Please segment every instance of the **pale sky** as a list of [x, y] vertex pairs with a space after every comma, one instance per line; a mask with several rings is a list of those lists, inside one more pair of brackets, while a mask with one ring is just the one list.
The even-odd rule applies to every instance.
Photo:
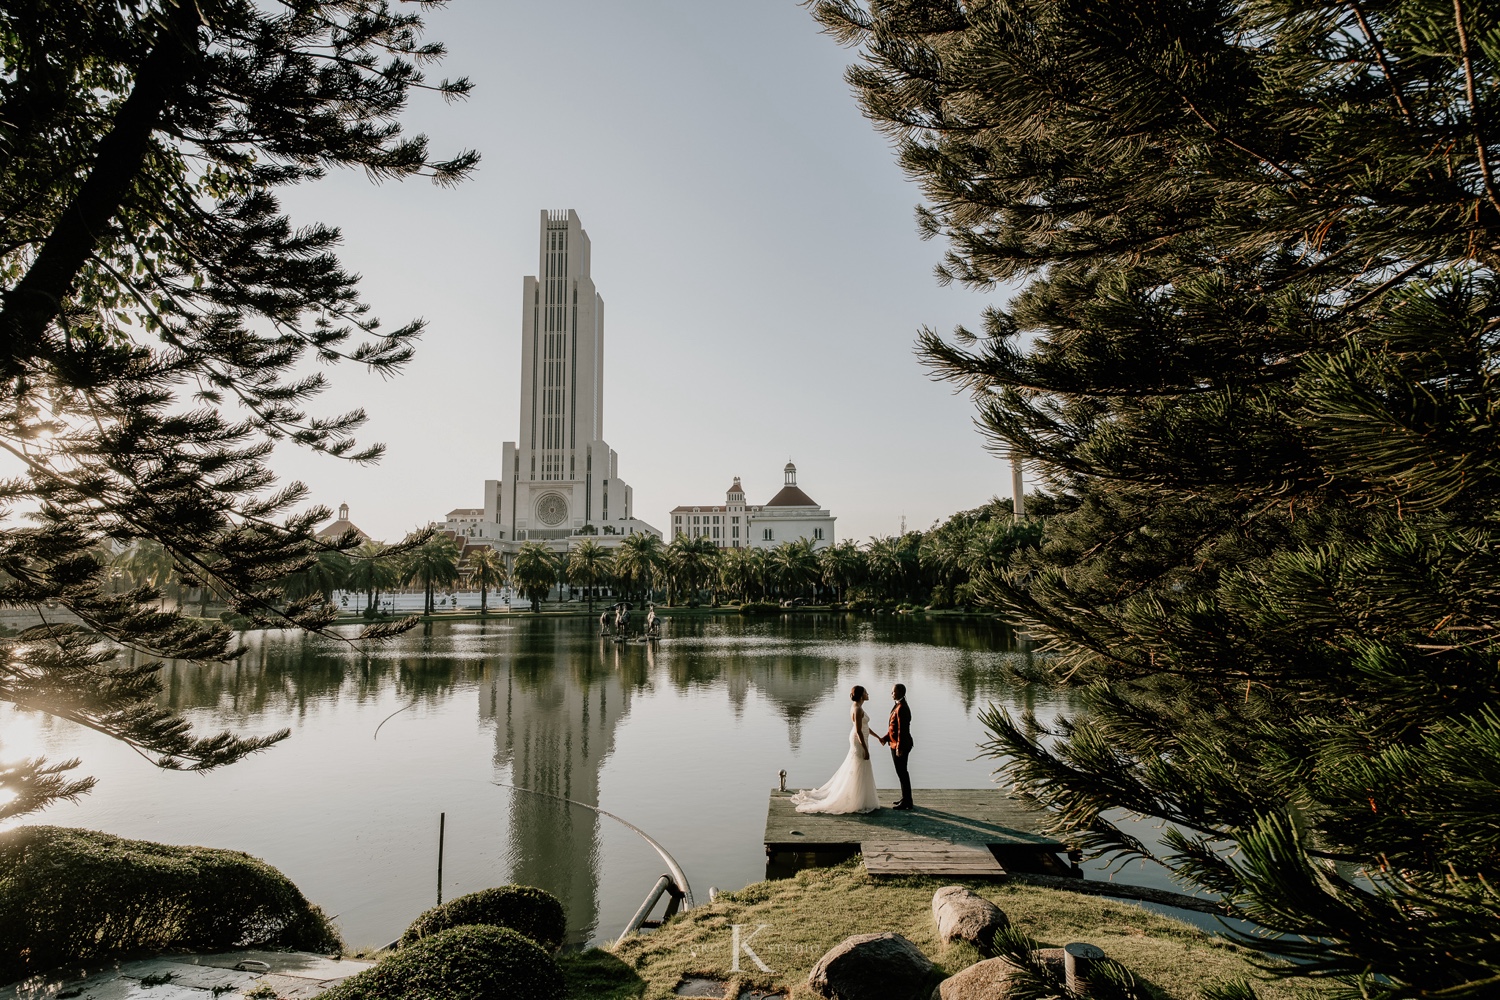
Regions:
[[388, 327], [421, 315], [430, 327], [406, 373], [387, 382], [345, 364], [330, 372], [335, 386], [315, 406], [323, 414], [362, 404], [372, 416], [360, 440], [385, 442], [389, 451], [379, 466], [359, 467], [282, 445], [272, 463], [285, 479], [301, 479], [331, 508], [347, 500], [354, 521], [372, 535], [392, 540], [456, 507], [481, 507], [485, 478], [499, 478], [501, 444], [517, 436], [522, 277], [536, 272], [538, 210], [575, 208], [593, 242], [592, 277], [606, 303], [604, 437], [618, 451], [620, 476], [634, 488], [635, 514], [665, 532], [674, 505], [719, 502], [734, 475], [742, 477], [750, 503], [765, 503], [777, 489], [788, 457], [799, 466], [799, 485], [836, 516], [839, 538], [895, 533], [904, 514], [913, 529], [1010, 492], [1006, 464], [984, 452], [970, 401], [929, 380], [912, 352], [919, 327], [976, 326], [982, 306], [1005, 296], [940, 287], [931, 273], [944, 247], [918, 238], [913, 211], [920, 193], [901, 173], [885, 139], [864, 119], [841, 73], [855, 55], [835, 44], [794, 0], [550, 0], [460, 0], [429, 15], [429, 37], [447, 43], [451, 54], [431, 77], [469, 75], [476, 87], [468, 102], [450, 105], [423, 93], [405, 121], [431, 136], [436, 155], [476, 147], [484, 159], [473, 179], [452, 190], [419, 181], [373, 185], [360, 173], [344, 172], [286, 195], [295, 222], [323, 221], [343, 228], [345, 266], [363, 275], [363, 292]]

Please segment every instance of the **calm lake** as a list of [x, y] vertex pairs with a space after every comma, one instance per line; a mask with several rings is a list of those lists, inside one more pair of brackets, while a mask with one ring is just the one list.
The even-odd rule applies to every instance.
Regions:
[[[682, 865], [701, 904], [712, 886], [731, 890], [766, 877], [762, 838], [768, 793], [785, 767], [792, 788], [821, 784], [847, 753], [848, 687], [859, 682], [871, 689], [874, 726], [882, 731], [892, 683], [906, 683], [916, 744], [910, 763], [914, 788], [989, 786], [993, 761], [975, 758], [984, 733], [975, 715], [992, 702], [1049, 716], [1066, 706], [1057, 693], [1014, 689], [1002, 679], [1006, 661], [1027, 656], [1002, 627], [893, 618], [870, 620], [806, 614], [756, 621], [730, 616], [670, 619], [659, 646], [603, 641], [591, 619], [538, 619], [519, 614], [490, 621], [427, 625], [390, 643], [361, 647], [293, 633], [257, 632], [244, 637], [251, 651], [231, 666], [169, 665], [166, 700], [201, 729], [262, 733], [289, 726], [292, 738], [265, 753], [208, 775], [163, 772], [98, 734], [35, 714], [0, 709], [0, 756], [79, 757], [100, 785], [77, 804], [60, 804], [25, 821], [94, 828], [127, 837], [246, 850], [278, 867], [336, 919], [351, 945], [383, 945], [435, 900], [439, 813], [446, 813], [443, 898], [510, 881], [543, 887], [563, 899], [575, 944], [615, 938], [664, 866], [651, 849], [626, 827], [586, 809], [504, 787], [501, 782], [596, 805], [638, 825], [663, 844]], [[875, 746], [876, 781], [884, 788], [896, 784], [888, 753]]]

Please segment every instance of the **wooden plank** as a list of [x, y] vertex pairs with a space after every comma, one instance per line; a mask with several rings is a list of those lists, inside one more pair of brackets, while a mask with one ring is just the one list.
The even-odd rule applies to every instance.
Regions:
[[867, 871], [872, 875], [949, 875], [969, 877], [1004, 877], [1007, 873], [985, 846], [979, 844], [944, 842], [927, 839], [898, 841], [882, 841], [860, 844]]
[[[809, 851], [841, 847], [851, 848], [862, 843], [903, 839], [986, 844], [1005, 847], [1026, 847], [1055, 852], [1066, 850], [1064, 844], [1039, 832], [1047, 817], [996, 788], [973, 789], [917, 789], [912, 793], [916, 808], [910, 811], [882, 808], [870, 814], [831, 815], [797, 813], [789, 792], [771, 791], [764, 840], [769, 851]], [[887, 788], [878, 792], [882, 803], [895, 802], [900, 792]]]

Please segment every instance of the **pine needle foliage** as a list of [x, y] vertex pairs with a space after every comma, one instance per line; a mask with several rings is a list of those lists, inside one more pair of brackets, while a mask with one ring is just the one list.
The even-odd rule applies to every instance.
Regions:
[[[1500, 9], [1469, 0], [824, 0], [810, 5], [825, 28], [860, 53], [847, 79], [925, 196], [918, 223], [947, 246], [938, 279], [1012, 293], [973, 330], [921, 333], [920, 352], [935, 376], [974, 393], [980, 427], [997, 453], [1020, 455], [1048, 494], [1032, 509], [1049, 516], [1044, 543], [970, 585], [1056, 651], [1051, 677], [1081, 686], [1086, 712], [1050, 723], [991, 713], [989, 747], [1017, 787], [1055, 811], [1058, 826], [1099, 855], [1156, 859], [1184, 881], [1219, 893], [1262, 931], [1248, 940], [1298, 961], [1291, 974], [1337, 977], [1358, 997], [1479, 997], [1500, 991], [1500, 839], [1500, 657], [1496, 642], [1500, 539], [1500, 355]], [[1135, 839], [1108, 819], [1114, 809], [1163, 820], [1174, 830], [1163, 850]]]
[[[363, 411], [323, 417], [308, 410], [326, 379], [313, 363], [349, 362], [387, 376], [409, 360], [421, 322], [383, 330], [335, 254], [339, 232], [323, 224], [295, 225], [279, 207], [278, 188], [316, 179], [333, 167], [360, 168], [375, 180], [425, 176], [443, 185], [460, 180], [478, 161], [471, 151], [434, 159], [423, 136], [404, 134], [398, 119], [414, 89], [461, 99], [468, 81], [427, 82], [422, 68], [443, 56], [442, 46], [422, 40], [421, 11], [434, 3], [392, 5], [380, 0], [35, 0], [0, 5], [0, 437], [9, 477], [0, 481], [0, 606], [41, 610], [45, 622], [0, 647], [0, 701], [64, 718], [124, 741], [162, 767], [205, 769], [227, 764], [285, 737], [195, 736], [184, 722], [159, 706], [156, 656], [222, 661], [239, 653], [227, 628], [156, 606], [164, 588], [193, 588], [253, 621], [325, 629], [335, 616], [322, 581], [287, 599], [279, 581], [316, 576], [360, 539], [315, 540], [314, 526], [329, 517], [300, 484], [278, 485], [266, 464], [272, 447], [285, 440], [348, 461], [373, 462], [381, 450], [355, 443]], [[86, 792], [93, 781], [66, 777], [76, 763], [29, 760], [0, 772], [0, 818]], [[163, 553], [155, 582], [120, 590], [112, 557], [145, 545]], [[116, 656], [123, 648], [143, 654], [128, 665]], [[371, 638], [400, 628], [381, 624]]]

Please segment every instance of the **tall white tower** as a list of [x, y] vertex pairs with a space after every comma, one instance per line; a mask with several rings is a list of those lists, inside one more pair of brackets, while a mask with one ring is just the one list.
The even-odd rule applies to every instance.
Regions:
[[602, 439], [603, 303], [590, 277], [590, 242], [575, 212], [542, 212], [538, 274], [523, 279], [522, 327], [522, 377], [519, 426], [523, 473], [537, 481], [567, 481], [576, 474], [581, 451], [592, 441]]
[[618, 478], [617, 456], [603, 439], [604, 305], [591, 279], [591, 242], [574, 210], [541, 212], [537, 274], [522, 280], [519, 440], [503, 445], [501, 479], [486, 481], [484, 519], [496, 526], [500, 541], [563, 540], [590, 526], [602, 537], [653, 528], [633, 522], [633, 491]]

